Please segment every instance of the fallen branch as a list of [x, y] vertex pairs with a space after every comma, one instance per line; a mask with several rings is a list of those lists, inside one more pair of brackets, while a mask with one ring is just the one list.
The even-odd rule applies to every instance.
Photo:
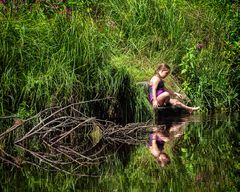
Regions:
[[[56, 170], [61, 171], [65, 173], [78, 175], [79, 169], [84, 166], [94, 166], [107, 160], [115, 153], [111, 144], [117, 144], [115, 148], [120, 145], [123, 144], [137, 145], [145, 143], [146, 134], [150, 131], [153, 125], [149, 125], [149, 122], [143, 123], [136, 123], [128, 124], [124, 126], [118, 125], [113, 122], [106, 120], [98, 119], [94, 117], [89, 117], [76, 108], [77, 106], [88, 102], [96, 102], [104, 99], [97, 99], [95, 100], [87, 101], [71, 104], [62, 108], [56, 107], [49, 108], [42, 111], [27, 120], [23, 120], [23, 123], [12, 126], [0, 135], [0, 138], [4, 138], [16, 131], [15, 146], [21, 149], [26, 153], [31, 154], [31, 156], [22, 157], [22, 163], [26, 163], [39, 166], [45, 168], [49, 166]], [[1, 160], [7, 162], [11, 161], [13, 165], [17, 165], [12, 158], [7, 158], [1, 157]], [[100, 137], [96, 141], [89, 139], [93, 137]], [[17, 131], [19, 126], [22, 126], [21, 132]], [[34, 162], [37, 158], [38, 163]]]

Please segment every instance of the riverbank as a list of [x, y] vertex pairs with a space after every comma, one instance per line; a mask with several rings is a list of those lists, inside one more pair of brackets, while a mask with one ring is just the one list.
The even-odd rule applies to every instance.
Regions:
[[211, 1], [191, 2], [182, 0], [174, 1], [145, 1], [127, 0], [122, 2], [105, 0], [100, 2], [70, 1], [65, 3], [44, 1], [31, 3], [1, 3], [0, 25], [2, 30], [0, 34], [1, 87], [0, 96], [0, 115], [5, 116], [16, 114], [21, 117], [28, 117], [50, 106], [65, 106], [71, 103], [112, 97], [116, 99], [93, 106], [87, 106], [89, 113], [95, 115], [101, 114], [101, 118], [107, 119], [117, 115], [123, 123], [144, 120], [151, 118], [151, 113], [144, 92], [135, 86], [136, 81], [149, 80], [159, 62], [169, 63], [173, 69], [172, 76], [174, 80], [190, 98], [192, 105], [199, 106], [204, 110], [235, 108], [239, 105], [239, 78], [236, 52], [238, 51], [237, 29], [236, 16], [238, 9], [238, 3], [232, 3]]

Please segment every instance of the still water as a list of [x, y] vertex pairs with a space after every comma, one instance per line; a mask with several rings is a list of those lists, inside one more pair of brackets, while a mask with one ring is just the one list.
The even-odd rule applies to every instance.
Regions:
[[[29, 164], [20, 168], [18, 168], [0, 159], [0, 190], [3, 191], [105, 191], [192, 191], [231, 191], [235, 192], [240, 190], [240, 155], [239, 113], [228, 114], [224, 113], [212, 114], [203, 114], [197, 113], [190, 116], [178, 118], [159, 120], [156, 127], [165, 133], [169, 139], [164, 145], [164, 150], [168, 155], [171, 163], [163, 167], [158, 163], [150, 151], [148, 145], [148, 139], [153, 127], [141, 134], [140, 142], [118, 143], [102, 141], [95, 141], [94, 146], [101, 145], [107, 146], [102, 150], [101, 146], [99, 149], [106, 153], [106, 157], [104, 161], [98, 161], [90, 166], [84, 166], [76, 171], [74, 176], [59, 170], [55, 170], [42, 164], [36, 166]], [[135, 139], [140, 137], [138, 134]], [[1, 147], [5, 144], [1, 143]]]

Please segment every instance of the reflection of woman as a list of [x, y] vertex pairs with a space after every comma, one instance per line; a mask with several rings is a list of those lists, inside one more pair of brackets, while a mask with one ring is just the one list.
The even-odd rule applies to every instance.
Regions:
[[156, 159], [158, 162], [162, 167], [170, 163], [170, 158], [164, 151], [164, 143], [167, 141], [169, 141], [169, 139], [161, 134], [160, 132], [155, 132], [151, 134], [150, 133], [149, 140], [149, 148], [152, 154]]
[[156, 159], [159, 164], [163, 167], [170, 163], [171, 160], [170, 159], [169, 155], [165, 153], [164, 149], [164, 145], [166, 141], [167, 142], [182, 135], [183, 133], [183, 126], [186, 125], [186, 122], [181, 122], [176, 124], [174, 124], [170, 127], [167, 136], [163, 131], [159, 130], [156, 128], [153, 129], [153, 133], [150, 134], [149, 139], [149, 147], [150, 151], [152, 154]]

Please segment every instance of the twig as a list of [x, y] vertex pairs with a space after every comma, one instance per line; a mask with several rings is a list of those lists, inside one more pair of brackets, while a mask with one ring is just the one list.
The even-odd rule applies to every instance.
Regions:
[[15, 140], [15, 144], [21, 142], [21, 141], [26, 139], [26, 138], [30, 137], [35, 134], [41, 130], [45, 127], [51, 124], [52, 123], [53, 123], [58, 120], [65, 119], [68, 117], [66, 116], [62, 116], [64, 117], [60, 117], [53, 120], [47, 123], [43, 126], [41, 127], [37, 130], [35, 129], [39, 128], [37, 127], [43, 123], [44, 122], [41, 122], [35, 126], [27, 133], [20, 139], [16, 141]]
[[3, 138], [5, 138], [3, 137], [16, 129], [22, 125], [23, 124], [18, 124], [20, 125], [14, 125], [6, 130], [6, 131], [1, 134], [0, 135], [0, 140]]
[[4, 158], [0, 156], [0, 160], [1, 159], [6, 162], [15, 166], [18, 168], [20, 168], [20, 166], [13, 162]]
[[83, 122], [79, 124], [75, 127], [69, 131], [65, 133], [58, 139], [54, 142], [51, 144], [53, 145], [60, 141], [61, 140], [68, 135], [73, 131], [85, 123], [86, 123], [95, 119], [96, 118], [91, 118], [87, 120], [86, 120]]

